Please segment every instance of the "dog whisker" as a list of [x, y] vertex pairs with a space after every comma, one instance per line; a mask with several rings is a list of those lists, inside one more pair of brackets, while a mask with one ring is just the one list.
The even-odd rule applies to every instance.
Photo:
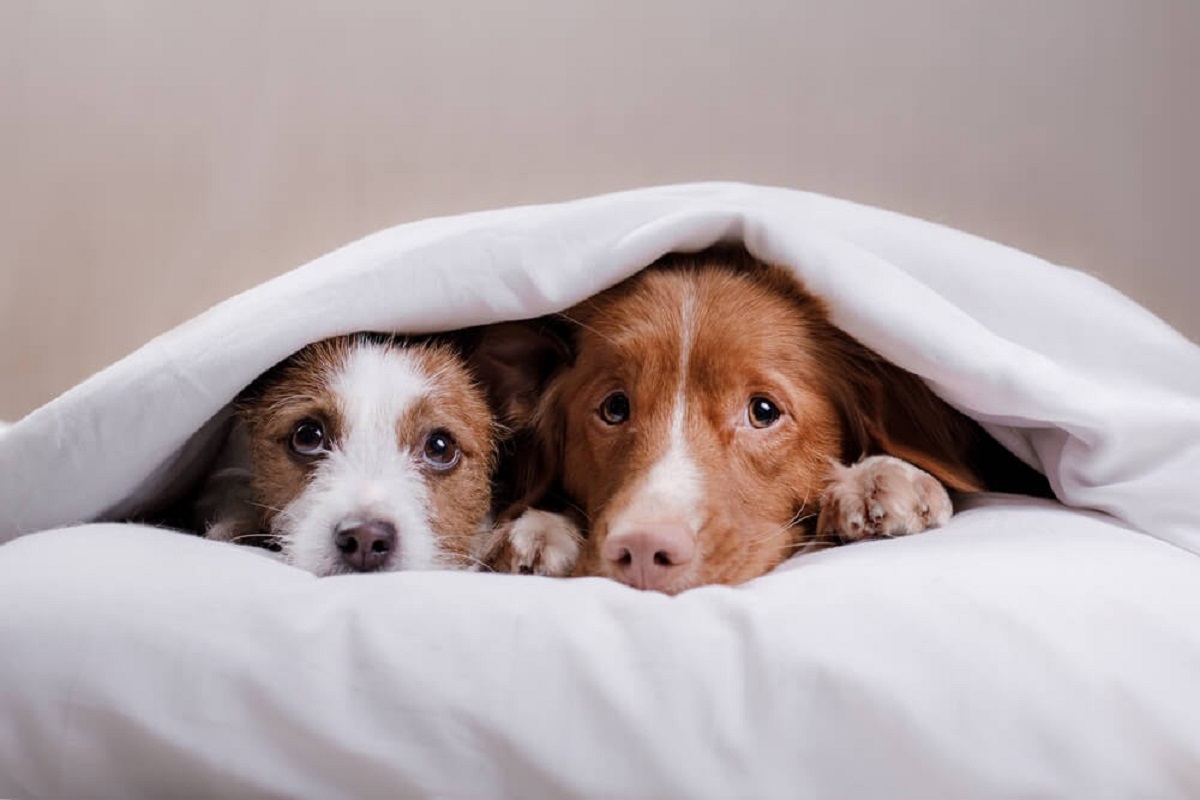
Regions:
[[235, 543], [245, 541], [263, 541], [268, 545], [277, 543], [277, 538], [273, 535], [255, 531], [231, 537], [228, 541]]
[[445, 565], [450, 568], [463, 568], [473, 566], [478, 567], [485, 571], [492, 571], [490, 565], [481, 559], [469, 554], [453, 554], [455, 555], [445, 557]]
[[567, 312], [559, 312], [556, 316], [581, 328], [589, 331], [598, 337], [615, 346], [617, 343], [615, 339], [605, 334], [594, 327], [568, 315]]
[[570, 508], [577, 512], [584, 521], [585, 525], [590, 525], [591, 519], [584, 509], [579, 505], [568, 499], [566, 503]]

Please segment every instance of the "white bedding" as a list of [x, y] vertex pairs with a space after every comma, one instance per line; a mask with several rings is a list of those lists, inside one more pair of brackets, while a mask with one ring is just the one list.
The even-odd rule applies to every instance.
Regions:
[[[1200, 470], [1200, 350], [1133, 302], [1085, 275], [952, 230], [820, 196], [762, 187], [715, 184], [652, 189], [561, 204], [430, 221], [383, 231], [229, 301], [164, 336], [16, 424], [0, 440], [0, 542], [0, 604], [0, 797], [290, 796], [931, 796], [1180, 797], [1200, 795], [1200, 630], [1200, 511], [1192, 496]], [[601, 582], [440, 573], [314, 579], [249, 551], [130, 525], [94, 524], [21, 537], [27, 533], [134, 514], [190, 480], [210, 452], [225, 403], [260, 371], [311, 340], [358, 329], [432, 330], [558, 311], [674, 249], [695, 249], [721, 238], [742, 238], [758, 256], [793, 267], [850, 333], [916, 374], [1046, 473], [1065, 504], [986, 498], [937, 533], [809, 555], [742, 589], [705, 588], [672, 599]]]

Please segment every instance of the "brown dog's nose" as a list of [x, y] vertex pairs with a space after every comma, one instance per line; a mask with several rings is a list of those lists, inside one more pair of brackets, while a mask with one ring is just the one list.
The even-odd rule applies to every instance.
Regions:
[[395, 527], [389, 522], [378, 520], [365, 521], [349, 520], [339, 525], [335, 532], [335, 545], [339, 551], [342, 562], [356, 572], [367, 572], [379, 570], [385, 565], [396, 545], [397, 537]]
[[694, 537], [688, 529], [679, 526], [644, 525], [611, 532], [602, 546], [602, 555], [615, 570], [616, 578], [629, 585], [641, 589], [662, 590], [667, 588], [694, 556]]

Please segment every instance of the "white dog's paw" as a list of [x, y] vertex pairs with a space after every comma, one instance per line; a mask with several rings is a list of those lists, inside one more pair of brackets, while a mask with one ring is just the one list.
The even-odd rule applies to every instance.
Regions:
[[903, 536], [945, 524], [954, 512], [947, 489], [934, 477], [908, 462], [889, 456], [871, 456], [851, 466], [835, 465], [822, 497], [817, 528], [818, 539], [825, 540], [836, 538], [845, 541]]
[[204, 537], [218, 541], [237, 543], [244, 543], [251, 539], [264, 538], [258, 517], [247, 513], [223, 516], [209, 523], [204, 530]]
[[490, 537], [482, 559], [492, 570], [499, 572], [564, 577], [572, 573], [581, 552], [582, 537], [577, 526], [566, 515], [530, 509], [514, 520], [497, 526]]

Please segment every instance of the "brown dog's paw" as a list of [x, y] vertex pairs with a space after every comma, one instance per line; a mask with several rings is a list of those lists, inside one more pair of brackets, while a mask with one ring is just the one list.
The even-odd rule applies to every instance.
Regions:
[[512, 521], [496, 526], [480, 559], [492, 571], [558, 577], [568, 576], [573, 572], [581, 551], [582, 537], [577, 526], [565, 515], [530, 509]]
[[871, 456], [851, 466], [836, 465], [822, 497], [817, 533], [821, 540], [837, 539], [848, 542], [869, 538], [883, 538], [907, 535], [945, 524], [950, 518], [953, 509], [947, 490], [936, 478], [907, 462], [890, 456]]

